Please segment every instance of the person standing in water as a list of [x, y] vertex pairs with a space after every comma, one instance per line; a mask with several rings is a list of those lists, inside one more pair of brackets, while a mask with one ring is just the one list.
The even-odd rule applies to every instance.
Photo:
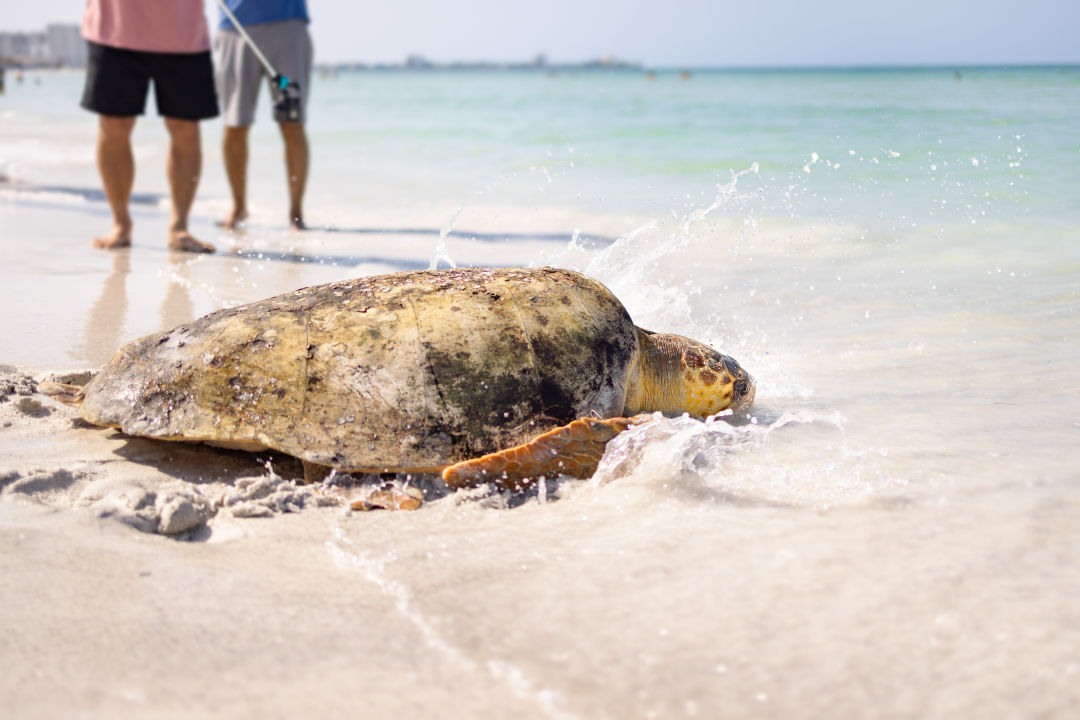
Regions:
[[194, 238], [188, 230], [188, 218], [200, 178], [202, 158], [199, 121], [219, 115], [214, 86], [209, 34], [203, 0], [87, 0], [81, 31], [88, 44], [88, 64], [81, 106], [100, 115], [95, 155], [106, 198], [112, 212], [113, 226], [110, 232], [94, 240], [94, 247], [112, 249], [131, 246], [133, 223], [129, 209], [136, 169], [130, 138], [138, 115], [143, 114], [150, 83], [153, 82], [157, 108], [170, 136], [166, 171], [171, 193], [171, 216], [167, 239], [168, 248], [193, 252], [214, 252], [213, 246]]
[[[309, 145], [304, 126], [313, 60], [313, 47], [307, 27], [309, 19], [305, 0], [225, 0], [226, 5], [275, 70], [300, 85], [300, 114], [294, 119], [277, 118], [284, 145], [289, 201], [289, 223], [294, 229], [305, 230], [302, 203], [309, 170]], [[224, 111], [223, 157], [233, 200], [232, 210], [222, 223], [224, 228], [237, 228], [249, 216], [246, 203], [249, 130], [255, 119], [255, 108], [262, 77], [270, 75], [222, 10], [219, 29], [214, 39], [215, 76]]]

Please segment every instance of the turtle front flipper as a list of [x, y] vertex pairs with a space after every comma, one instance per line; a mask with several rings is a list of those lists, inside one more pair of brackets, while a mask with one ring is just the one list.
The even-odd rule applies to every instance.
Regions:
[[358, 498], [348, 501], [351, 509], [355, 510], [366, 511], [380, 508], [390, 510], [414, 510], [419, 508], [423, 501], [423, 494], [420, 489], [409, 485], [400, 486], [392, 485], [365, 493]]
[[[318, 492], [335, 498], [343, 504], [354, 510], [366, 511], [380, 508], [390, 510], [414, 510], [420, 507], [424, 498], [423, 493], [419, 488], [394, 482], [377, 487], [368, 486], [350, 491], [344, 488], [319, 489]], [[304, 471], [304, 484], [312, 484], [324, 481], [335, 470], [330, 467], [307, 461], [301, 460]]]
[[449, 466], [442, 471], [443, 482], [452, 487], [469, 487], [491, 482], [513, 488], [519, 488], [542, 476], [551, 477], [562, 475], [580, 478], [590, 477], [595, 471], [609, 441], [629, 427], [652, 419], [647, 414], [629, 418], [582, 418], [542, 434], [528, 443]]
[[331, 498], [353, 510], [366, 511], [377, 509], [396, 510], [416, 510], [423, 504], [424, 496], [421, 489], [406, 483], [391, 482], [378, 486], [367, 485], [360, 487], [321, 487], [316, 489], [317, 494]]

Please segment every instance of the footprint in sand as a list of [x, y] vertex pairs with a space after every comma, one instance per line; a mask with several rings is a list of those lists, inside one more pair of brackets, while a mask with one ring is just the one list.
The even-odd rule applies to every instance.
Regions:
[[195, 489], [177, 486], [151, 490], [135, 481], [126, 479], [102, 479], [90, 483], [84, 488], [75, 502], [75, 507], [84, 509], [102, 518], [113, 518], [144, 532], [175, 535], [189, 531], [205, 523], [213, 513], [212, 504]]
[[175, 536], [200, 527], [214, 514], [212, 503], [195, 489], [177, 485], [152, 490], [133, 480], [119, 478], [91, 479], [86, 472], [60, 469], [56, 470], [9, 471], [0, 473], [0, 489], [5, 497], [21, 496], [51, 506], [74, 507], [88, 512], [97, 517], [114, 519], [143, 532]]

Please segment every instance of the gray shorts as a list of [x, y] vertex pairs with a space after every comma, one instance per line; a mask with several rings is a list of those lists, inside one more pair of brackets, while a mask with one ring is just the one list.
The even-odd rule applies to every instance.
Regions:
[[[262, 77], [270, 78], [255, 54], [236, 30], [219, 30], [215, 36], [213, 46], [215, 82], [225, 124], [231, 127], [251, 126], [255, 118], [255, 109]], [[301, 124], [306, 120], [313, 56], [313, 49], [306, 22], [300, 19], [258, 24], [244, 28], [275, 70], [299, 84], [301, 93]]]

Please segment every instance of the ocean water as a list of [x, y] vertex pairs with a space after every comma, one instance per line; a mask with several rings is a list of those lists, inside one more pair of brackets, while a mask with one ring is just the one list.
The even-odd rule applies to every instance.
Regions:
[[88, 239], [107, 225], [93, 162], [94, 117], [77, 109], [79, 74], [32, 74], [0, 96], [4, 306], [23, 308], [0, 337], [0, 362], [43, 368], [79, 368], [102, 363], [120, 343], [214, 309], [336, 278], [402, 269], [457, 265], [560, 265], [584, 271], [610, 286], [640, 326], [694, 336], [737, 358], [758, 380], [757, 406], [747, 419], [662, 419], [619, 437], [593, 480], [552, 482], [506, 511], [481, 503], [435, 503], [412, 515], [365, 516], [337, 523], [326, 544], [342, 572], [365, 572], [418, 627], [426, 653], [517, 692], [536, 717], [658, 717], [851, 714], [896, 716], [1063, 715], [1078, 701], [1080, 557], [1080, 74], [1080, 68], [927, 69], [585, 73], [351, 73], [315, 77], [309, 129], [313, 151], [306, 234], [285, 230], [284, 180], [276, 129], [261, 116], [253, 132], [250, 227], [224, 234], [212, 224], [229, 207], [215, 123], [204, 123], [204, 173], [192, 228], [224, 252], [196, 259], [163, 252], [163, 133], [156, 117], [144, 118], [137, 129], [137, 233], [131, 252], [91, 252]]

